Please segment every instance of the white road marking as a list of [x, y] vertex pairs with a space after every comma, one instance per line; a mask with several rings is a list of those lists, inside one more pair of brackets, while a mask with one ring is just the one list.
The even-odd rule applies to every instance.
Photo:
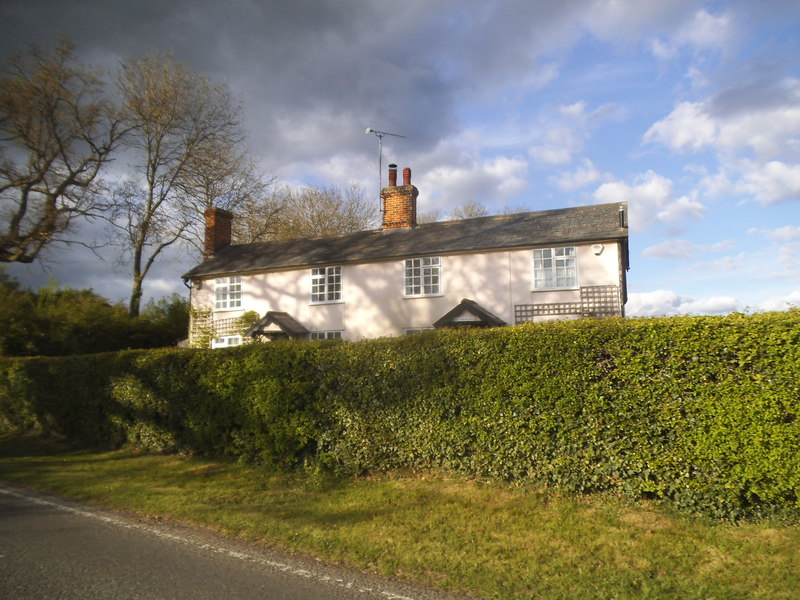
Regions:
[[63, 504], [7, 489], [0, 486], [0, 493], [26, 500], [33, 503], [54, 508], [77, 515], [128, 529], [142, 531], [157, 537], [244, 561], [253, 563], [292, 575], [314, 580], [339, 587], [367, 594], [378, 594], [389, 600], [415, 600], [410, 597], [396, 594], [390, 591], [357, 586], [354, 582], [332, 577], [323, 573], [295, 566], [265, 558], [256, 557], [246, 553], [232, 550], [206, 543], [199, 543], [179, 535], [162, 531], [155, 527], [68, 506]]

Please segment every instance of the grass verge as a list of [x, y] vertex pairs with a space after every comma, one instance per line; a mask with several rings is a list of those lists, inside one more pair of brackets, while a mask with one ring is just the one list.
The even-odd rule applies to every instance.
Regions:
[[227, 533], [275, 547], [314, 555], [329, 561], [412, 580], [435, 587], [487, 598], [512, 599], [680, 598], [687, 599], [797, 598], [800, 582], [800, 528], [770, 522], [730, 524], [677, 515], [654, 504], [634, 503], [608, 496], [571, 497], [531, 488], [466, 480], [443, 475], [410, 475], [357, 479], [334, 479], [315, 474], [280, 474], [256, 467], [186, 457], [141, 455], [127, 451], [101, 452], [75, 449], [30, 435], [0, 434], [0, 479], [120, 509], [208, 526]]

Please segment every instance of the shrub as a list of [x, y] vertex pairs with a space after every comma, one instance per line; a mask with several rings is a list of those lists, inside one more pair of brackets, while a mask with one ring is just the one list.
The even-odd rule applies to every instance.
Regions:
[[158, 350], [59, 358], [5, 359], [0, 363], [0, 425], [43, 428], [91, 445], [131, 445], [156, 452], [183, 451], [261, 461], [288, 468], [312, 462], [349, 474], [408, 469], [448, 468], [483, 477], [536, 481], [574, 492], [612, 490], [632, 496], [668, 499], [681, 508], [727, 518], [764, 514], [777, 509], [800, 510], [800, 310], [785, 313], [652, 319], [617, 319], [537, 324], [489, 330], [436, 331], [414, 336], [349, 343], [268, 343], [223, 350]]
[[58, 289], [54, 283], [35, 292], [23, 290], [18, 282], [10, 278], [0, 268], [0, 356], [60, 356], [114, 351], [131, 348], [147, 348], [173, 346], [187, 334], [189, 318], [188, 301], [175, 294], [168, 298], [147, 302], [140, 318], [130, 317], [126, 308], [119, 304], [113, 304], [90, 290]]

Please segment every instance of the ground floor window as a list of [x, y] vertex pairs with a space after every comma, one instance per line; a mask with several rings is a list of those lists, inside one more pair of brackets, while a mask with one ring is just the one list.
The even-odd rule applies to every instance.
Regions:
[[342, 339], [342, 331], [317, 331], [315, 332], [311, 332], [310, 337], [311, 341], [327, 340]]
[[211, 348], [221, 348], [226, 347], [237, 346], [242, 344], [242, 339], [241, 335], [228, 335], [212, 339]]
[[415, 328], [405, 328], [404, 330], [404, 334], [406, 335], [410, 335], [420, 333], [424, 331], [429, 331], [435, 329], [432, 327], [417, 327]]

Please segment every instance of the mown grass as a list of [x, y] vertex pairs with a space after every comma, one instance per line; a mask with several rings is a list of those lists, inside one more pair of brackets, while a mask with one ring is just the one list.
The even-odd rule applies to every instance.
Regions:
[[80, 450], [28, 435], [1, 435], [0, 440], [0, 479], [134, 512], [200, 524], [267, 545], [318, 556], [326, 560], [480, 597], [510, 599], [680, 598], [684, 599], [797, 598], [800, 582], [800, 528], [775, 522], [743, 523], [716, 522], [679, 515], [655, 504], [632, 502], [610, 496], [565, 496], [533, 488], [466, 480], [448, 476], [407, 474], [375, 478], [337, 479], [315, 473], [281, 474], [256, 467], [176, 456], [139, 455], [128, 451], [103, 452]]

